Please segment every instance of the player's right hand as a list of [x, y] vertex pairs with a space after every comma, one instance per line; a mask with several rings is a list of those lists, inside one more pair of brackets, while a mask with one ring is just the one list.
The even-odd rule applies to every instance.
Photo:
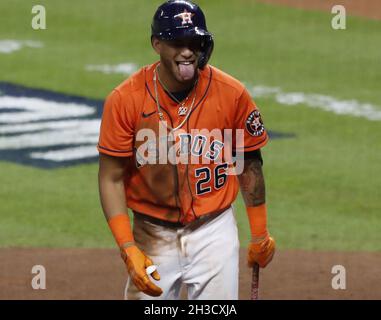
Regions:
[[[121, 249], [121, 255], [126, 264], [129, 275], [134, 284], [139, 290], [148, 295], [156, 297], [161, 295], [163, 293], [162, 289], [151, 282], [149, 277], [146, 272], [147, 267], [153, 264], [152, 260], [147, 257], [136, 245]], [[155, 280], [160, 280], [160, 276], [158, 272], [154, 271], [151, 275]]]

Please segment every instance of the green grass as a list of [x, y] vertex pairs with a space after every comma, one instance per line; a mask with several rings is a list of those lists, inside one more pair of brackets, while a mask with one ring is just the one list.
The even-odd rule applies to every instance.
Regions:
[[76, 166], [67, 169], [51, 170], [40, 170], [1, 162], [1, 170], [7, 173], [2, 175], [2, 182], [0, 188], [1, 216], [0, 233], [0, 243], [4, 246], [34, 246], [53, 247], [57, 246], [70, 247], [102, 247], [112, 245], [112, 237], [102, 213], [98, 200], [97, 179], [97, 165]]
[[[278, 247], [327, 250], [381, 250], [381, 194], [380, 190], [381, 136], [380, 123], [350, 116], [340, 116], [301, 105], [296, 107], [281, 106], [271, 99], [256, 99], [264, 116], [267, 128], [276, 131], [294, 133], [296, 138], [271, 141], [264, 151], [270, 229], [277, 240]], [[243, 81], [257, 85], [278, 86], [284, 90], [325, 94], [344, 99], [355, 99], [381, 106], [379, 86], [381, 82], [381, 22], [349, 17], [346, 31], [331, 30], [331, 15], [260, 4], [250, 1], [223, 1], [199, 1], [207, 15], [209, 29], [215, 33], [216, 43], [212, 63]], [[0, 80], [95, 98], [104, 98], [111, 89], [123, 80], [123, 75], [105, 75], [101, 73], [84, 71], [87, 64], [113, 64], [128, 62], [144, 65], [157, 59], [149, 44], [150, 21], [154, 11], [161, 1], [110, 1], [92, 0], [70, 1], [40, 1], [47, 9], [47, 30], [36, 31], [31, 28], [31, 9], [35, 2], [22, 0], [2, 0], [0, 4], [1, 22], [0, 39], [38, 40], [44, 42], [44, 49], [27, 48], [9, 55], [0, 54]], [[97, 187], [97, 164], [85, 165], [57, 170], [44, 170], [0, 162], [1, 179], [0, 190], [0, 246], [106, 247], [115, 245], [100, 210]], [[246, 246], [249, 232], [243, 205], [240, 198], [236, 204], [242, 244]]]

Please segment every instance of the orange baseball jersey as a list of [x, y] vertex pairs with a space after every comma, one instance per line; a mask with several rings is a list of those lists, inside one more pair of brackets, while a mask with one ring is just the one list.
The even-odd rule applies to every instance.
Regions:
[[[124, 183], [125, 187], [127, 206], [134, 211], [164, 220], [186, 224], [205, 214], [217, 213], [227, 209], [236, 198], [239, 188], [237, 175], [228, 174], [233, 165], [227, 156], [233, 151], [252, 151], [262, 147], [268, 142], [268, 135], [263, 125], [259, 111], [244, 86], [237, 80], [209, 64], [203, 70], [199, 70], [199, 78], [196, 86], [182, 105], [172, 99], [157, 80], [155, 91], [154, 71], [158, 63], [141, 68], [140, 70], [113, 90], [105, 102], [102, 119], [98, 148], [99, 152], [116, 157], [134, 157], [128, 168]], [[166, 126], [160, 121], [156, 97], [156, 93], [159, 98], [160, 109]], [[187, 119], [181, 128], [175, 131], [169, 130], [180, 125], [188, 115]]]

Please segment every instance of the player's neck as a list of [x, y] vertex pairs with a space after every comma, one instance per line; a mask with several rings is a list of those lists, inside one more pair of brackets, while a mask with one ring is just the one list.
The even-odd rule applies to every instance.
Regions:
[[191, 90], [196, 82], [197, 78], [197, 72], [194, 79], [184, 83], [177, 81], [166, 68], [161, 65], [159, 65], [158, 70], [160, 81], [164, 84], [166, 89], [171, 93], [182, 92], [189, 90]]

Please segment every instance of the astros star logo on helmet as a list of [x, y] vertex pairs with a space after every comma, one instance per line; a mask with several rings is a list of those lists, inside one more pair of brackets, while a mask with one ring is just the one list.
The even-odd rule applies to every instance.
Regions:
[[182, 25], [191, 24], [193, 24], [192, 18], [195, 14], [191, 12], [189, 12], [185, 9], [184, 8], [184, 12], [176, 15], [173, 17], [176, 19], [182, 19]]

